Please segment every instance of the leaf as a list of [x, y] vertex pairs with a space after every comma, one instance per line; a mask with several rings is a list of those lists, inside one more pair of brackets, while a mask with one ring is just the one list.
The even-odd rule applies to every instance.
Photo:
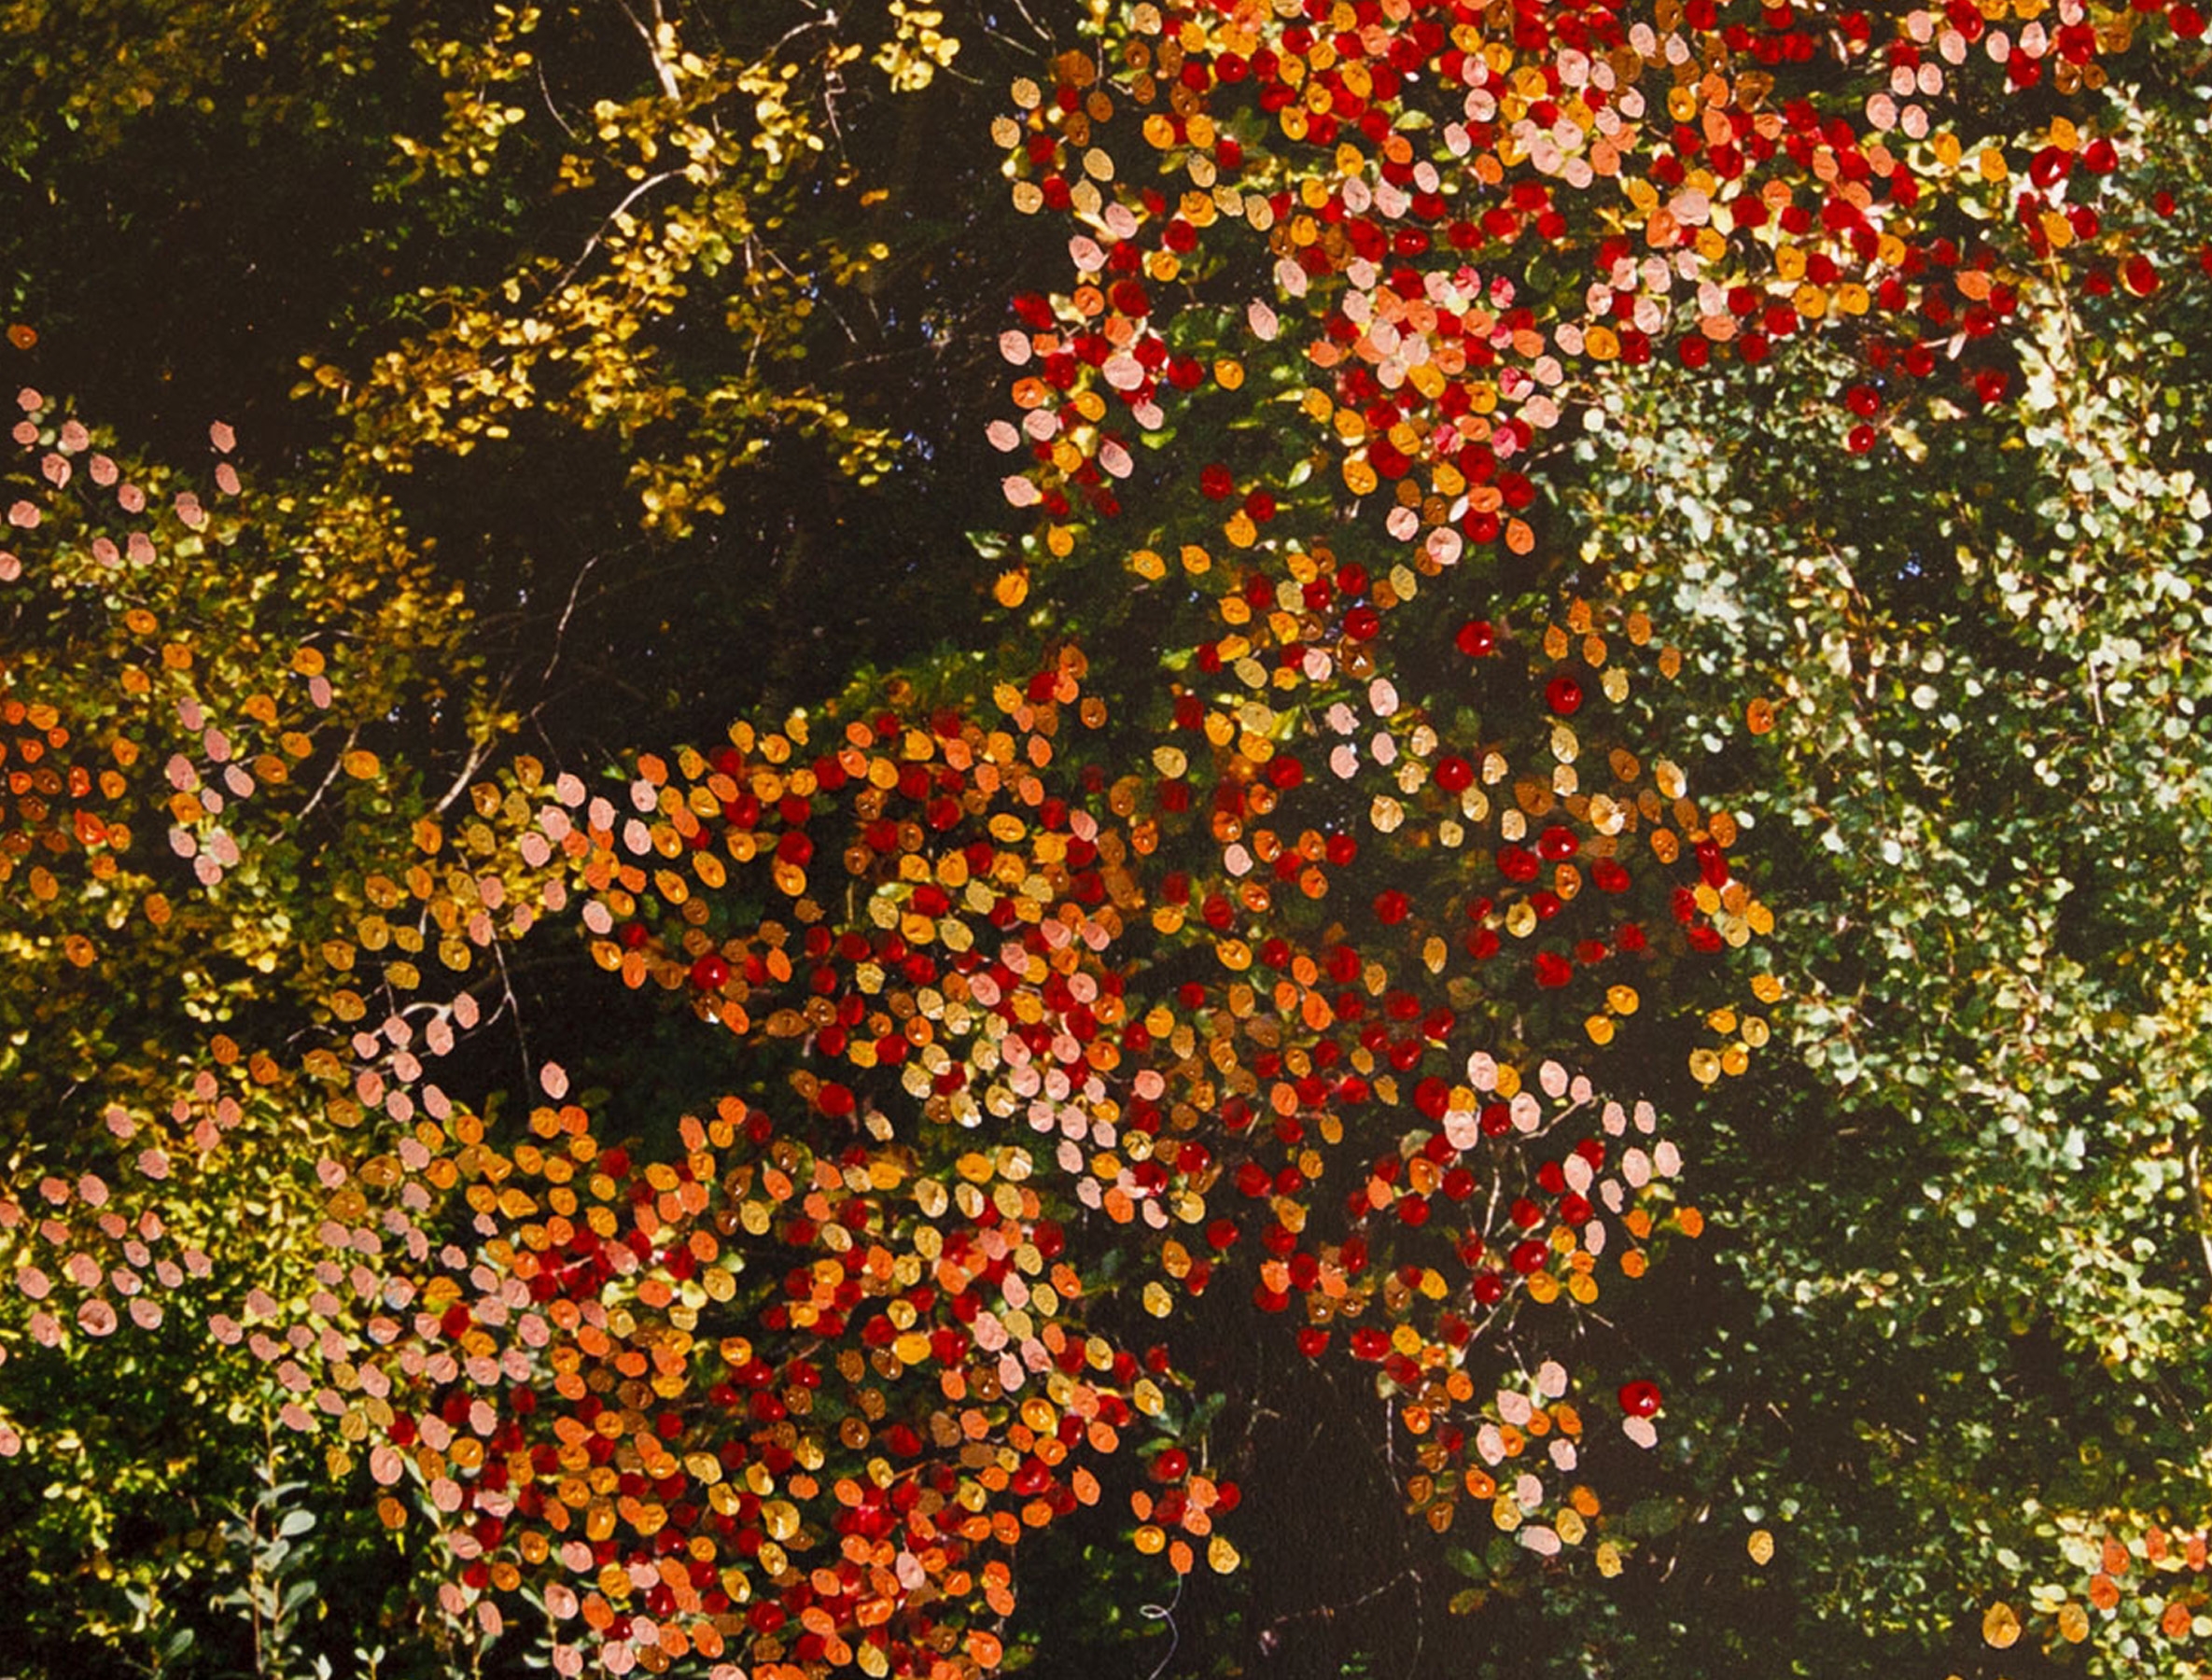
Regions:
[[2001, 1650], [2008, 1649], [2020, 1639], [2022, 1625], [2016, 1611], [2008, 1603], [2000, 1600], [1988, 1607], [1982, 1618], [1981, 1630], [1984, 1642], [1994, 1648]]
[[1489, 1579], [1490, 1572], [1480, 1558], [1464, 1547], [1453, 1547], [1447, 1549], [1445, 1559], [1449, 1566], [1471, 1579], [1479, 1581]]
[[1680, 1524], [1684, 1512], [1682, 1502], [1673, 1499], [1654, 1498], [1638, 1502], [1627, 1513], [1623, 1526], [1628, 1533], [1642, 1537], [1654, 1537], [1667, 1533]]

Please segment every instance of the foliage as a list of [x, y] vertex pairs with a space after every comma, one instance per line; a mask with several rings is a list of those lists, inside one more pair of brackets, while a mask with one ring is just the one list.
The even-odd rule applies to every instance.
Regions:
[[[424, 1624], [411, 1663], [955, 1675], [1054, 1658], [1014, 1613], [1045, 1529], [1098, 1538], [1116, 1507], [1178, 1582], [1283, 1554], [1266, 1400], [1324, 1392], [1377, 1421], [1407, 1517], [1419, 1666], [1427, 1591], [1548, 1669], [1839, 1672], [2042, 1647], [2099, 1673], [2188, 1672], [2203, 1563], [2200, 889], [2171, 860], [2198, 845], [2202, 53], [2194, 8], [1540, 7], [1285, 3], [1111, 7], [996, 119], [1016, 211], [1068, 218], [1070, 270], [1015, 296], [1002, 497], [1033, 525], [975, 544], [997, 568], [992, 645], [824, 680], [798, 709], [662, 752], [511, 754], [511, 686], [473, 622], [502, 577], [422, 535], [516, 463], [615, 462], [658, 553], [687, 553], [797, 432], [861, 480], [894, 473], [896, 436], [803, 368], [896, 253], [867, 234], [866, 172], [838, 152], [847, 66], [926, 95], [971, 27], [901, 5], [883, 27], [524, 8], [406, 36], [438, 116], [278, 102], [346, 147], [395, 137], [385, 249], [451, 266], [307, 361], [338, 422], [255, 510], [224, 460], [214, 508], [26, 390], [9, 555], [11, 1065], [49, 1119], [10, 1140], [5, 1448], [36, 1464], [82, 1448], [103, 1383], [165, 1367], [209, 1394], [230, 1519], [136, 1547], [119, 1589], [79, 1584], [67, 1615], [189, 1666], [212, 1631], [174, 1599], [219, 1568], [257, 1672], [377, 1642], [301, 1628], [293, 1555], [372, 1558]], [[116, 1532], [121, 1501], [81, 1485], [17, 1553], [41, 1587]], [[1675, 1183], [1688, 1155], [1724, 1241], [1670, 1300], [1631, 1281], [1708, 1218]], [[1250, 1587], [1263, 1654], [1329, 1603], [1268, 1616]], [[182, 1496], [193, 1462], [133, 1470], [149, 1500]], [[1233, 1672], [1252, 1652], [1198, 1639], [1187, 1661]], [[128, 143], [127, 114], [86, 128], [91, 154]]]
[[[408, 308], [424, 325], [354, 377], [310, 357], [311, 385], [333, 390], [354, 424], [349, 454], [385, 469], [406, 469], [424, 450], [461, 453], [510, 437], [525, 410], [559, 426], [618, 435], [647, 526], [684, 536], [697, 519], [722, 513], [725, 475], [763, 455], [783, 427], [828, 437], [840, 468], [867, 483], [882, 473], [897, 436], [884, 427], [857, 425], [833, 395], [797, 376], [820, 338], [808, 317], [837, 313], [836, 294], [857, 287], [890, 251], [880, 240], [855, 243], [836, 223], [811, 238], [798, 213], [808, 195], [861, 193], [859, 168], [830, 157], [845, 73], [868, 49], [839, 38], [836, 14], [819, 12], [757, 46], [718, 42], [712, 19], [631, 15], [639, 86], [553, 90], [536, 47], [541, 34], [555, 39], [558, 69], [581, 49], [592, 72], [608, 63], [613, 43], [596, 44], [597, 8], [498, 7], [484, 37], [418, 44], [446, 91], [438, 133], [395, 139], [407, 171], [387, 188], [396, 198], [427, 197], [439, 232], [456, 238], [506, 200], [555, 203], [585, 231], [571, 251], [527, 248], [487, 286], [481, 274], [421, 290]], [[902, 5], [877, 59], [899, 91], [919, 91], [959, 46]], [[532, 132], [557, 126], [563, 144]]]
[[[1746, 440], [1728, 478], [1674, 462], [1644, 514], [1606, 527], [1643, 588], [1653, 531], [1693, 532], [1696, 558], [1668, 557], [1677, 603], [1701, 614], [1715, 668], [1785, 672], [1772, 703], [1755, 702], [1748, 727], [1772, 732], [1747, 801], [1769, 836], [1793, 833], [1790, 895], [1807, 905], [1806, 987], [1792, 1027], [1827, 1136], [1747, 1130], [1804, 1173], [1796, 1186], [1744, 1162], [1745, 1281], [1822, 1345], [1817, 1388], [1859, 1430], [1866, 1474], [1901, 1502], [1897, 1533], [1942, 1533], [1952, 1590], [2016, 1602], [2037, 1633], [2146, 1664], [2173, 1640], [2143, 1637], [2151, 1621], [2192, 1634], [2190, 1594], [2151, 1591], [2140, 1627], [2121, 1611], [2100, 1537], [2111, 1523], [2117, 1547], [2204, 1503], [2198, 1429], [2204, 1195], [2196, 1171], [2203, 1086], [2196, 881], [2151, 862], [2202, 845], [2202, 771], [2187, 720], [2201, 703], [2181, 651], [2201, 630], [2195, 586], [2205, 491], [2166, 440], [2156, 378], [2187, 293], [2145, 314], [2134, 348], [2083, 334], [2069, 304], [2041, 313], [2019, 346], [2025, 402], [1937, 432], [1909, 409], [1893, 420], [1895, 444], [1856, 472], [1813, 471], [1827, 414], [1769, 410], [1763, 423], [1783, 449]], [[1633, 449], [1669, 455], [1695, 436], [1697, 404], [1673, 401], [1661, 432], [1632, 416]], [[1876, 1351], [1949, 1376], [1906, 1393], [1864, 1379]], [[1874, 1619], [1895, 1589], [1870, 1573], [1837, 1595], [1836, 1613]], [[1855, 1265], [1800, 1235], [1816, 1211], [1857, 1234]], [[1790, 547], [1779, 554], [1756, 502], [1792, 508]], [[1818, 1533], [1805, 1543], [1866, 1554], [1868, 1536]], [[1942, 1450], [1891, 1457], [1926, 1428], [1941, 1431]]]
[[[243, 1269], [277, 1285], [310, 1264], [315, 1191], [286, 1034], [300, 1030], [315, 900], [389, 819], [394, 792], [370, 746], [401, 705], [443, 702], [468, 677], [456, 606], [372, 499], [277, 496], [258, 508], [231, 460], [231, 428], [216, 424], [206, 502], [189, 476], [112, 455], [87, 426], [27, 385], [19, 395], [21, 460], [7, 519], [18, 548], [0, 557], [8, 588], [8, 830], [0, 872], [9, 893], [6, 1070], [12, 1099], [38, 1121], [11, 1134], [4, 1220], [25, 1313], [15, 1329], [29, 1351], [135, 1328], [152, 1345], [118, 1356], [119, 1378], [152, 1382], [204, 1414], [203, 1429], [170, 1440], [88, 1389], [80, 1406], [35, 1377], [0, 1440], [11, 1454], [125, 1453], [110, 1478], [72, 1486], [45, 1510], [50, 1556], [28, 1568], [93, 1570], [105, 1624], [129, 1589], [106, 1561], [133, 1512], [187, 1496], [171, 1536], [213, 1528], [185, 1490], [220, 1498], [202, 1454], [222, 1460], [259, 1408], [237, 1373], [207, 1360], [203, 1318], [224, 1276]], [[187, 1303], [179, 1323], [162, 1297]]]
[[[68, 27], [50, 7], [8, 12], [0, 75], [24, 116], [1, 183], [17, 318], [38, 323], [42, 377], [172, 461], [196, 455], [210, 414], [224, 414], [295, 487], [388, 500], [446, 585], [467, 587], [495, 708], [545, 747], [600, 751], [722, 724], [757, 684], [785, 705], [817, 692], [814, 658], [834, 670], [895, 664], [965, 618], [977, 560], [951, 558], [973, 512], [931, 492], [986, 448], [966, 417], [989, 399], [976, 372], [988, 343], [963, 324], [999, 307], [1018, 255], [976, 191], [991, 162], [980, 147], [918, 169], [934, 133], [973, 133], [972, 63], [990, 71], [1030, 50], [971, 7], [903, 22], [879, 6], [846, 8], [842, 25], [805, 4], [638, 7], [642, 30], [618, 7], [257, 7], [163, 0]], [[636, 185], [625, 171], [650, 151], [660, 169], [709, 131], [722, 148], [637, 199], [629, 233], [607, 219]], [[727, 626], [773, 618], [791, 632], [770, 655], [727, 668]], [[451, 777], [469, 750], [450, 711], [423, 719], [420, 743]], [[669, 507], [644, 531], [646, 481], [728, 503], [721, 516]], [[669, 102], [654, 66], [665, 24], [689, 93]], [[907, 93], [870, 59], [906, 40], [918, 63], [898, 68]], [[404, 382], [451, 401], [416, 427]]]

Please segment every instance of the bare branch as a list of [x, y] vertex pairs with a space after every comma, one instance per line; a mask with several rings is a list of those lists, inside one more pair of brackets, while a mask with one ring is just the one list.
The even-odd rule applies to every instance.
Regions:
[[581, 143], [581, 137], [562, 115], [554, 103], [546, 76], [543, 62], [540, 58], [535, 64], [538, 80], [543, 102], [553, 119], [572, 143]]
[[518, 1000], [515, 994], [500, 941], [495, 937], [491, 943], [491, 949], [500, 973], [503, 997], [501, 1011], [512, 1011], [514, 1029], [523, 1064], [525, 1089], [528, 1088], [536, 1074], [535, 1062], [530, 1050]]
[[2212, 1187], [2208, 1187], [2203, 1174], [2201, 1157], [2201, 1138], [2191, 1141], [2187, 1157], [2187, 1165], [2194, 1205], [2194, 1217], [2201, 1251], [2208, 1276], [2212, 1276]]
[[665, 95], [671, 101], [679, 100], [681, 91], [674, 68], [661, 51], [657, 26], [665, 22], [665, 17], [658, 0], [654, 4], [654, 26], [650, 26], [632, 10], [626, 0], [622, 0], [622, 9], [646, 44], [648, 56]]

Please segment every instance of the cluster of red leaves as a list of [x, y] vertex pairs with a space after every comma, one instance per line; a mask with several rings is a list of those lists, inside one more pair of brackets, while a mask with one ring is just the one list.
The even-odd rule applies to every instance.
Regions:
[[[1199, 350], [1225, 308], [1248, 311], [1263, 339], [1282, 331], [1311, 382], [1306, 409], [1356, 495], [1419, 485], [1445, 503], [1392, 533], [1455, 559], [1463, 543], [1529, 548], [1527, 457], [1605, 365], [1757, 366], [1791, 339], [1839, 328], [1865, 362], [1846, 441], [1860, 454], [1875, 445], [1877, 417], [1928, 382], [1976, 405], [2004, 400], [2014, 386], [2002, 340], [2024, 290], [2063, 283], [2086, 295], [2148, 297], [2161, 282], [2135, 224], [2175, 215], [2172, 195], [2107, 190], [2132, 163], [2124, 105], [2103, 91], [2153, 50], [2194, 51], [2205, 23], [2191, 4], [1905, 5], [1848, 10], [1733, 3], [1477, 5], [1465, 0], [1308, 0], [1298, 7], [1185, 1], [1137, 7], [1111, 58], [1064, 54], [1049, 83], [1016, 86], [1017, 116], [1001, 119], [1020, 208], [1069, 217], [1075, 283], [1063, 297], [1021, 299], [1002, 348], [1026, 372], [1013, 393], [1023, 420], [993, 428], [999, 447], [1032, 455], [1006, 493], [1058, 526], [1120, 511], [1136, 434], [1163, 428], [1195, 393], [1242, 385], [1242, 361]], [[1278, 486], [1240, 486], [1222, 465], [1192, 462], [1208, 497], [1236, 502], [1230, 539], [1245, 547], [1282, 508]], [[1274, 263], [1272, 298], [1236, 299], [1258, 241]], [[1141, 136], [1113, 127], [1133, 110]]]

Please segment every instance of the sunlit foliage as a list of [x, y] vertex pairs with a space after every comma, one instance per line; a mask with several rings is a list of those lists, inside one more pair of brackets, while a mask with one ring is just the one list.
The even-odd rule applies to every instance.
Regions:
[[[537, 42], [587, 24], [529, 7], [432, 47], [443, 122], [399, 144], [407, 189], [561, 191], [593, 206], [580, 240], [419, 298], [424, 325], [355, 371], [306, 358], [343, 423], [330, 496], [248, 504], [221, 425], [208, 488], [137, 468], [35, 389], [21, 396], [5, 596], [8, 1063], [52, 1117], [12, 1140], [0, 1211], [10, 1370], [161, 1329], [176, 1291], [334, 1481], [365, 1487], [453, 1622], [493, 1641], [527, 1617], [553, 1671], [974, 1675], [1007, 1658], [1020, 1546], [1086, 1505], [1127, 1503], [1134, 1548], [1181, 1575], [1237, 1568], [1239, 1485], [1192, 1435], [1173, 1331], [1195, 1297], [1232, 1291], [1249, 1331], [1362, 1372], [1413, 1445], [1401, 1491], [1411, 1519], [1485, 1545], [1463, 1610], [1523, 1570], [1616, 1576], [1651, 1529], [1618, 1510], [1669, 1399], [1617, 1337], [1653, 1257], [1704, 1229], [1665, 1097], [1717, 1103], [1774, 1038], [1849, 1088], [1869, 1004], [1824, 935], [1797, 956], [1736, 857], [1757, 819], [1881, 858], [1939, 811], [1889, 798], [1891, 757], [1930, 782], [1955, 702], [1931, 679], [1869, 723], [1887, 668], [1987, 692], [2019, 674], [1856, 623], [1850, 590], [1768, 545], [1780, 582], [1715, 593], [1635, 510], [1692, 503], [1679, 430], [1720, 439], [1788, 356], [1808, 448], [1917, 464], [1981, 438], [2199, 533], [2203, 497], [2187, 464], [2084, 444], [2071, 394], [2100, 334], [2122, 340], [2188, 259], [2148, 172], [2135, 89], [2199, 54], [2191, 6], [1919, 8], [1196, 3], [1110, 8], [1096, 37], [1018, 82], [996, 127], [1017, 209], [1051, 217], [1070, 267], [1013, 304], [1003, 500], [1034, 523], [1006, 541], [989, 657], [856, 682], [778, 721], [577, 771], [493, 750], [509, 721], [468, 677], [461, 609], [379, 499], [382, 473], [515, 441], [524, 413], [620, 441], [649, 529], [682, 539], [779, 428], [819, 433], [865, 479], [893, 443], [798, 374], [813, 314], [888, 253], [838, 232], [785, 254], [776, 230], [801, 192], [859, 190], [826, 157], [846, 68], [917, 92], [957, 60], [942, 14], [893, 5], [884, 36], [721, 45], [699, 19], [622, 9], [640, 83], [543, 133]], [[588, 1069], [534, 1053], [517, 1088], [482, 1053], [524, 958], [553, 941], [689, 1029], [718, 1088], [643, 1136]], [[2013, 1645], [2023, 1595], [2053, 1647], [2194, 1636], [2202, 1546], [2114, 1491], [2051, 1508], [2056, 1554], [2090, 1577], [1990, 1595], [1980, 1637]], [[2153, 735], [2192, 713], [2188, 625], [2081, 646], [2110, 581], [2088, 490], [2037, 515], [2082, 536], [2077, 575], [1966, 531], [2029, 651], [2090, 668], [2097, 707], [2152, 693]], [[2129, 1265], [2087, 1219], [2010, 1281], [2084, 1298], [2067, 1334], [2140, 1377], [2191, 1341], [2179, 1305], [2104, 1324], [2095, 1272]], [[442, 799], [379, 746], [407, 708], [458, 707], [472, 752]], [[2146, 957], [2175, 975], [2134, 1029], [2170, 1045], [2191, 1026], [2191, 938], [2145, 919]], [[1686, 766], [1718, 751], [1715, 717], [1765, 742], [1775, 780], [1710, 797]], [[1962, 984], [1915, 945], [1926, 904], [1858, 880], [1852, 901], [1939, 989]], [[2027, 1133], [2049, 1089], [1997, 1048], [1977, 1099]], [[1835, 1264], [1816, 1285], [1871, 1310], [1897, 1278]], [[1548, 551], [1550, 510], [1595, 483], [1581, 551]], [[1925, 840], [1922, 885], [1985, 863], [1960, 834]], [[1891, 1059], [1908, 1085], [1959, 1060], [1939, 1035]], [[2126, 611], [2191, 597], [2148, 556]], [[2197, 809], [2142, 753], [2149, 805]], [[0, 1451], [49, 1446], [0, 1408]], [[2015, 859], [2026, 922], [2049, 875]], [[1763, 1525], [1739, 1544], [1755, 1570], [1779, 1549]], [[2175, 1159], [2163, 1097], [2137, 1116]], [[1712, 632], [1751, 611], [1768, 643]]]

